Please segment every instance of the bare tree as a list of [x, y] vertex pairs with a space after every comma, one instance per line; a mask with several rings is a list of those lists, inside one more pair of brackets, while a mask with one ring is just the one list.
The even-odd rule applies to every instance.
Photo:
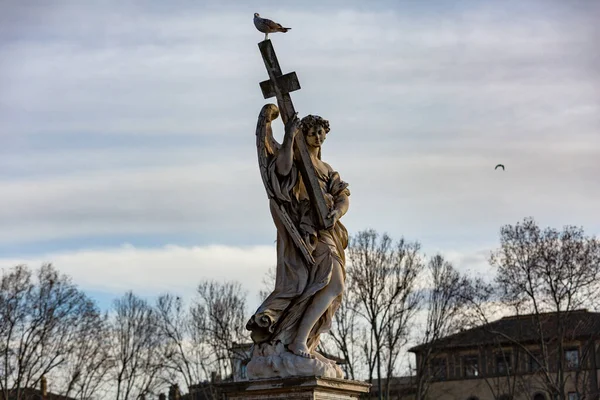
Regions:
[[191, 307], [191, 315], [197, 325], [196, 329], [206, 337], [207, 343], [214, 357], [214, 365], [213, 370], [222, 378], [232, 374], [232, 361], [240, 355], [233, 351], [234, 345], [241, 343], [249, 339], [245, 329], [246, 319], [246, 293], [242, 288], [239, 282], [229, 282], [219, 283], [211, 280], [210, 282], [201, 282], [198, 287], [197, 296]]
[[[166, 294], [159, 297], [156, 306], [158, 331], [165, 343], [162, 354], [162, 364], [168, 373], [168, 380], [172, 382], [183, 381], [189, 390], [191, 386], [210, 379], [213, 360], [208, 338], [207, 333], [203, 328], [204, 324], [203, 316], [199, 321], [194, 318], [189, 308], [185, 308], [181, 298], [170, 294]], [[215, 398], [216, 392], [208, 384], [204, 394], [206, 398]]]
[[213, 379], [228, 378], [232, 373], [234, 360], [242, 355], [234, 350], [235, 345], [247, 340], [244, 327], [246, 322], [245, 313], [246, 294], [238, 282], [224, 282], [204, 281], [199, 284], [196, 297], [191, 303], [189, 307], [185, 308], [181, 298], [168, 294], [159, 297], [156, 306], [156, 322], [158, 330], [164, 344], [161, 363], [170, 374], [170, 380], [175, 381], [182, 380], [187, 386], [196, 385], [203, 381], [210, 381], [209, 385], [201, 385], [206, 398], [218, 398], [218, 394], [212, 384]]
[[263, 286], [259, 291], [258, 296], [259, 302], [262, 303], [271, 293], [274, 289], [276, 284], [276, 268], [271, 266], [267, 271], [263, 277], [262, 282]]
[[447, 368], [447, 366], [438, 365], [433, 362], [439, 354], [439, 350], [435, 345], [436, 341], [455, 332], [463, 321], [465, 305], [472, 303], [476, 291], [475, 287], [468, 277], [461, 274], [439, 254], [430, 259], [428, 266], [427, 286], [425, 296], [426, 318], [425, 329], [420, 339], [418, 358], [416, 365], [417, 387], [416, 398], [419, 400], [426, 399], [431, 381], [438, 372], [437, 368]]
[[158, 380], [158, 375], [162, 367], [159, 362], [161, 342], [158, 333], [155, 314], [152, 308], [148, 303], [131, 292], [114, 301], [113, 312], [111, 320], [111, 360], [114, 366], [112, 379], [115, 383], [115, 396], [116, 400], [137, 398], [141, 395], [153, 393]]
[[409, 337], [411, 324], [421, 304], [421, 293], [417, 291], [417, 280], [420, 276], [424, 266], [420, 255], [418, 245], [397, 246], [399, 268], [394, 269], [394, 274], [391, 280], [393, 285], [388, 288], [388, 304], [389, 312], [385, 315], [384, 326], [384, 340], [387, 358], [386, 373], [386, 398], [390, 397], [390, 390], [391, 378], [394, 374], [398, 358]]
[[[375, 370], [378, 380], [379, 398], [383, 393], [382, 388], [383, 368], [386, 369], [387, 378], [391, 377], [398, 354], [398, 345], [408, 336], [408, 322], [418, 303], [416, 292], [416, 279], [422, 268], [422, 263], [419, 254], [420, 247], [418, 243], [410, 243], [402, 239], [395, 243], [387, 234], [380, 236], [375, 230], [365, 230], [355, 235], [351, 240], [348, 252], [349, 261], [348, 274], [353, 283], [349, 288], [356, 297], [358, 305], [357, 312], [366, 322], [369, 332], [369, 338], [363, 343], [363, 350], [368, 366], [369, 381], [372, 382]], [[387, 383], [386, 393], [389, 391], [389, 378]]]
[[88, 316], [72, 339], [71, 350], [66, 356], [66, 361], [59, 369], [58, 374], [54, 374], [59, 382], [63, 382], [64, 389], [58, 392], [64, 396], [85, 399], [89, 399], [103, 391], [111, 365], [109, 348], [110, 344], [106, 315], [102, 316], [95, 313]]
[[600, 289], [600, 239], [585, 236], [583, 229], [571, 226], [564, 227], [562, 231], [551, 228], [541, 229], [533, 219], [529, 218], [518, 224], [502, 226], [500, 248], [492, 254], [491, 264], [497, 268], [497, 282], [502, 300], [505, 304], [515, 308], [519, 313], [531, 313], [535, 323], [535, 327], [540, 353], [535, 355], [525, 346], [513, 339], [529, 357], [535, 357], [540, 366], [540, 373], [545, 383], [547, 392], [554, 398], [565, 400], [565, 384], [568, 377], [564, 354], [566, 342], [576, 333], [570, 325], [573, 320], [571, 315], [577, 310], [590, 305]]
[[2, 358], [0, 365], [0, 389], [4, 398], [8, 398], [10, 393], [12, 398], [20, 399], [23, 394], [23, 389], [37, 386], [41, 377], [59, 369], [67, 362], [71, 354], [82, 350], [78, 339], [86, 327], [98, 323], [101, 317], [94, 304], [71, 281], [67, 276], [59, 274], [50, 264], [45, 264], [37, 272], [34, 279], [31, 271], [25, 266], [17, 266], [3, 273], [0, 285], [0, 354]]
[[[346, 290], [344, 294], [339, 309], [335, 312], [329, 338], [346, 362], [342, 366], [347, 378], [354, 380], [357, 378], [357, 365], [361, 359], [361, 337], [364, 336], [364, 328], [361, 336], [361, 327], [358, 314], [356, 312], [358, 305], [358, 300], [354, 292], [350, 290]], [[346, 281], [346, 288], [353, 287], [352, 279], [349, 275]]]

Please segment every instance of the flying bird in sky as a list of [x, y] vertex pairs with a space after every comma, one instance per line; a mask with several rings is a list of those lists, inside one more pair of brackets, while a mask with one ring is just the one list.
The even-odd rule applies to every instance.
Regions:
[[498, 164], [497, 166], [496, 164], [495, 170], [499, 168], [500, 166], [504, 172], [505, 168], [503, 164]]
[[255, 12], [254, 17], [254, 25], [260, 32], [265, 33], [265, 37], [264, 41], [268, 39], [268, 33], [281, 32], [285, 33], [292, 28], [284, 27], [280, 24], [273, 21], [269, 19], [261, 18], [259, 14]]

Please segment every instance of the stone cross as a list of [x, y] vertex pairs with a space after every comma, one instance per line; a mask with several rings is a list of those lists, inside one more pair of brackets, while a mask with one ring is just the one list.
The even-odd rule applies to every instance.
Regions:
[[[270, 79], [260, 83], [261, 90], [265, 99], [276, 97], [281, 116], [284, 123], [293, 118], [296, 113], [289, 93], [300, 89], [300, 85], [296, 73], [293, 72], [283, 75], [270, 40], [266, 40], [259, 43], [258, 45]], [[327, 217], [329, 210], [322, 191], [312, 162], [303, 135], [301, 134], [295, 136], [295, 152], [299, 157], [299, 169], [312, 204], [317, 215], [319, 224], [321, 229], [329, 229], [333, 224], [333, 220]]]

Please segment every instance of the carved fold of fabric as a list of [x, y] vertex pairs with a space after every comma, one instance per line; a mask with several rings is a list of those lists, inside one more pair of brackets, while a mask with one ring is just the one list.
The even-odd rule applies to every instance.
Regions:
[[342, 181], [340, 177], [338, 172], [333, 171], [330, 175], [329, 181], [327, 187], [327, 192], [331, 194], [332, 196], [337, 197], [343, 194], [350, 197], [350, 191], [348, 188], [348, 183]]
[[[284, 206], [289, 213], [300, 233], [305, 237], [310, 236], [313, 240], [315, 265], [308, 266], [288, 233], [272, 210], [273, 219], [277, 228], [277, 260], [275, 289], [260, 306], [253, 317], [248, 321], [247, 328], [252, 331], [252, 338], [255, 343], [275, 343], [280, 342], [286, 345], [293, 341], [303, 316], [315, 295], [329, 284], [335, 262], [340, 265], [345, 276], [345, 257], [344, 250], [347, 246], [348, 238], [347, 229], [338, 221], [331, 230], [319, 230], [314, 220], [315, 216], [297, 168], [293, 166], [289, 175], [283, 176], [276, 173], [275, 164], [276, 155], [269, 163], [268, 170], [269, 182], [277, 199], [285, 202]], [[349, 196], [348, 184], [341, 180], [338, 173], [330, 171], [325, 172], [317, 169], [317, 176], [330, 209], [344, 196]], [[307, 345], [312, 352], [319, 343], [320, 334], [330, 329], [333, 316], [343, 298], [339, 295], [317, 322], [311, 331]]]
[[296, 165], [292, 165], [292, 170], [288, 175], [282, 176], [276, 172], [276, 156], [269, 159], [268, 170], [268, 174], [270, 178], [270, 183], [271, 189], [275, 195], [276, 200], [288, 203], [292, 201], [290, 195], [292, 189], [296, 186], [298, 174]]
[[246, 329], [251, 331], [251, 337], [254, 343], [258, 343], [262, 342], [266, 340], [270, 337], [273, 332], [274, 328], [275, 317], [270, 310], [265, 310], [267, 311], [261, 313], [257, 313], [250, 318], [246, 325]]
[[297, 208], [299, 212], [297, 218], [299, 230], [302, 235], [311, 237], [311, 243], [315, 240], [317, 236], [317, 232], [316, 223], [314, 220], [314, 214], [309, 200], [301, 200]]

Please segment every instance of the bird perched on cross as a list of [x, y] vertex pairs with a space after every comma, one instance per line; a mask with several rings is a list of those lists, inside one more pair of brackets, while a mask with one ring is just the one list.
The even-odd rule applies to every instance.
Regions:
[[260, 17], [259, 13], [254, 13], [254, 25], [260, 32], [265, 33], [265, 37], [264, 41], [268, 39], [268, 34], [271, 33], [280, 32], [284, 33], [292, 29], [284, 27], [280, 24], [273, 21], [269, 19], [263, 18]]

